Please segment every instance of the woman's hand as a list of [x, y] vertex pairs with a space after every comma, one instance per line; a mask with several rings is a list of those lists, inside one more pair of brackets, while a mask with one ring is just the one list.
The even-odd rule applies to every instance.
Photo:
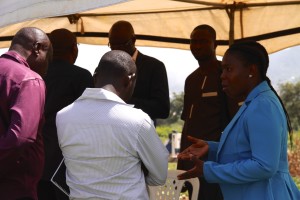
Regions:
[[199, 177], [203, 176], [203, 169], [204, 161], [201, 160], [194, 156], [193, 157], [192, 155], [190, 160], [192, 160], [194, 162], [195, 166], [191, 169], [183, 173], [178, 175], [177, 178], [180, 180], [188, 179], [190, 178]]
[[204, 162], [203, 161], [198, 158], [200, 158], [207, 155], [209, 146], [208, 145], [204, 140], [199, 139], [189, 136], [188, 135], [188, 139], [191, 143], [192, 141], [192, 145], [180, 153], [179, 153], [177, 157], [178, 159], [187, 160], [191, 160], [195, 164], [194, 168], [193, 168], [182, 174], [178, 175], [178, 178], [179, 180], [186, 179], [203, 176], [203, 166]]
[[178, 159], [187, 160], [191, 160], [191, 156], [194, 156], [199, 159], [200, 158], [207, 155], [209, 146], [208, 145], [206, 141], [189, 136], [186, 138], [193, 144], [187, 148], [180, 153], [179, 153], [177, 157]]

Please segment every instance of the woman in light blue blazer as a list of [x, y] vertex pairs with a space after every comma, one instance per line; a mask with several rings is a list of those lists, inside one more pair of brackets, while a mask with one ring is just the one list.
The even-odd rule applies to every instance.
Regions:
[[[179, 180], [199, 176], [203, 176], [208, 182], [220, 184], [223, 194], [225, 200], [300, 200], [300, 193], [292, 179], [289, 172], [287, 156], [287, 144], [288, 132], [292, 131], [288, 115], [280, 98], [270, 83], [270, 81], [266, 75], [269, 62], [268, 55], [264, 47], [255, 41], [232, 44], [223, 57], [222, 65], [223, 71], [221, 76], [223, 89], [228, 95], [243, 103], [238, 112], [227, 126], [222, 134], [220, 142], [213, 142], [205, 141], [191, 137], [188, 138], [193, 144], [178, 155], [178, 159], [188, 159], [193, 160], [195, 164], [194, 168], [178, 176]], [[207, 161], [203, 162], [198, 158], [206, 157]]]

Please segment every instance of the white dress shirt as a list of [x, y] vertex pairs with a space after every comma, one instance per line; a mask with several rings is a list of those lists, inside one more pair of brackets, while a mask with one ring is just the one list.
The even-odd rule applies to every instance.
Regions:
[[[162, 185], [166, 181], [168, 166], [168, 152], [157, 135], [153, 123], [148, 115], [141, 110], [127, 104], [115, 94], [106, 90], [98, 88], [87, 88], [82, 95], [72, 104], [61, 110], [57, 115], [56, 121], [59, 144], [62, 151], [67, 169], [66, 177], [68, 186], [70, 187], [70, 195], [71, 199], [111, 199], [145, 200], [149, 199], [146, 187], [146, 184], [151, 185]], [[145, 177], [141, 167], [142, 161], [150, 173]]]

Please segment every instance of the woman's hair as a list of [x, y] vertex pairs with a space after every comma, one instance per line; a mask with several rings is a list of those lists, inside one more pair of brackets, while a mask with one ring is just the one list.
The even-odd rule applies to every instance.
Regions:
[[233, 52], [238, 54], [242, 59], [245, 63], [247, 65], [253, 64], [256, 65], [260, 73], [261, 78], [266, 81], [279, 100], [282, 106], [286, 116], [287, 120], [287, 124], [289, 133], [292, 133], [292, 128], [289, 116], [285, 107], [281, 99], [274, 88], [273, 87], [270, 80], [267, 76], [267, 72], [269, 65], [269, 58], [268, 54], [266, 50], [262, 45], [257, 42], [253, 41], [245, 41], [243, 42], [235, 43], [231, 45], [227, 51], [228, 52]]

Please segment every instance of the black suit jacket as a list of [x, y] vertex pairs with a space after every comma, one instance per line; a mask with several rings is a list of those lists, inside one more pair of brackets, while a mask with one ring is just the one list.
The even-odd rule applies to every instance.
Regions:
[[58, 142], [56, 126], [55, 120], [56, 118], [56, 113], [63, 108], [74, 102], [83, 92], [87, 87], [94, 87], [93, 79], [91, 73], [87, 70], [71, 64], [67, 62], [63, 61], [53, 61], [49, 66], [49, 68], [45, 80], [47, 90], [46, 97], [45, 110], [44, 114], [46, 119], [45, 124], [43, 128], [43, 133], [45, 153], [45, 165], [42, 180], [50, 180], [52, 176], [59, 164], [62, 159], [62, 154]]
[[160, 61], [152, 57], [143, 54], [139, 52], [138, 53], [136, 61], [137, 71], [137, 77], [136, 84], [132, 98], [132, 99], [128, 102], [134, 104], [136, 108], [140, 108], [152, 118], [155, 121], [156, 118], [160, 118], [164, 119], [169, 116], [170, 108], [169, 89], [168, 84], [168, 80], [166, 70], [164, 64]]

